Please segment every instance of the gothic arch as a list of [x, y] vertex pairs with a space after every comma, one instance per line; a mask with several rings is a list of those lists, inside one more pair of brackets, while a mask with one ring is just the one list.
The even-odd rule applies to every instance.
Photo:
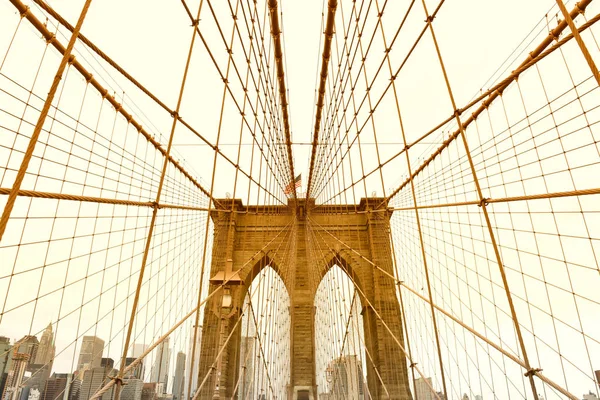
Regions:
[[270, 267], [275, 271], [277, 275], [283, 282], [289, 296], [290, 290], [290, 283], [286, 281], [286, 275], [277, 262], [274, 261], [272, 257], [269, 256], [269, 252], [266, 252], [258, 261], [253, 264], [251, 268], [246, 270], [248, 271], [242, 274], [243, 284], [243, 289], [240, 294], [241, 296], [240, 300], [243, 301], [251, 285], [254, 280], [265, 268]]
[[[368, 393], [365, 367], [370, 363], [365, 347], [365, 321], [362, 316], [362, 311], [364, 304], [359, 290], [355, 289], [359, 282], [354, 283], [349, 275], [353, 272], [346, 260], [336, 255], [331, 260], [326, 271], [323, 275], [315, 292], [314, 301], [315, 306], [314, 325], [316, 346], [315, 351], [315, 372], [319, 394], [326, 393], [336, 398], [343, 395], [344, 390], [349, 390], [366, 398]], [[355, 373], [344, 374], [347, 368], [353, 369]], [[335, 304], [337, 308], [331, 309]]]
[[361, 270], [362, 266], [356, 266], [349, 262], [345, 256], [341, 254], [341, 251], [332, 251], [325, 259], [323, 264], [324, 268], [319, 269], [320, 272], [319, 281], [316, 286], [315, 291], [317, 289], [326, 275], [335, 265], [339, 266], [356, 286], [358, 288], [357, 293], [363, 306], [367, 303], [364, 294], [366, 293], [365, 288], [363, 285], [361, 275], [364, 271]]
[[[285, 398], [291, 372], [289, 347], [285, 346], [277, 349], [272, 348], [272, 343], [290, 343], [291, 319], [290, 311], [291, 299], [280, 270], [266, 254], [252, 269], [246, 276], [244, 282], [244, 294], [242, 298], [243, 311], [240, 329], [239, 351], [235, 355], [234, 364], [238, 366], [237, 391], [233, 398], [256, 398], [261, 393], [265, 393], [270, 398]], [[264, 315], [269, 315], [276, 320], [278, 326], [288, 326], [285, 330], [273, 329], [272, 323]], [[261, 291], [270, 291], [267, 296], [260, 296]], [[268, 381], [260, 380], [266, 376], [270, 376]], [[259, 301], [268, 297], [271, 301]], [[264, 360], [270, 360], [265, 365]], [[261, 273], [265, 274], [263, 279]]]

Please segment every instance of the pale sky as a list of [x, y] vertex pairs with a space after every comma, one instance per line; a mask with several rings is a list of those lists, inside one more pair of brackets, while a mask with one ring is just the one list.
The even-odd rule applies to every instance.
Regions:
[[[106, 352], [118, 360], [151, 213], [149, 208], [69, 203], [38, 199], [19, 199], [0, 249], [0, 300], [3, 306], [0, 334], [14, 338], [36, 333], [59, 318], [55, 371], [70, 370], [77, 360], [76, 336], [96, 334], [111, 343]], [[590, 373], [600, 367], [599, 237], [598, 196], [489, 207], [521, 323], [535, 334], [526, 333], [526, 344], [548, 376], [578, 396], [594, 388]], [[574, 41], [540, 65], [539, 73], [532, 69], [466, 131], [485, 195], [494, 198], [599, 187], [597, 87]], [[58, 121], [50, 127], [62, 141], [42, 135], [41, 141], [50, 143], [42, 156], [39, 146], [23, 189], [153, 201], [162, 163], [160, 158], [112, 108], [71, 68], [54, 103], [66, 114], [50, 112]], [[556, 24], [555, 2], [448, 0], [433, 23], [456, 103], [459, 108], [511, 72]], [[434, 300], [512, 353], [519, 354], [485, 223], [477, 206], [440, 212], [433, 209], [421, 211], [427, 255], [433, 276]], [[278, 200], [268, 198], [230, 165], [219, 157], [213, 170], [214, 151], [180, 125], [175, 130], [173, 155], [209, 190], [214, 173], [214, 197], [236, 196], [246, 204], [275, 204], [286, 197], [259, 169], [258, 156], [252, 157], [252, 136], [245, 126], [240, 137], [241, 115], [227, 94], [222, 119], [223, 84], [203, 44], [196, 39], [180, 115], [213, 144], [218, 140], [222, 152], [270, 189], [277, 190]], [[181, 2], [95, 0], [81, 32], [173, 110], [176, 103], [192, 32]], [[136, 330], [137, 342], [150, 344], [196, 305], [200, 274], [207, 214], [164, 209], [158, 220]], [[10, 188], [21, 156], [10, 148], [24, 149], [32, 127], [18, 119], [35, 122], [38, 113], [22, 106], [31, 88], [35, 96], [28, 101], [39, 109], [60, 59], [52, 48], [44, 55], [44, 43], [26, 19], [20, 23], [10, 2], [1, 2], [0, 19], [0, 187]], [[322, 38], [322, 17], [327, 1], [280, 1], [295, 174], [302, 174], [304, 191], [308, 179]], [[407, 178], [404, 154], [383, 168], [383, 183], [378, 172], [333, 200], [330, 195], [350, 185], [350, 170], [354, 180], [373, 169], [404, 148], [392, 93], [386, 93], [375, 115], [375, 131], [369, 122], [361, 134], [362, 156], [355, 145], [345, 162], [344, 183], [318, 186], [318, 202], [356, 202], [368, 195], [386, 196]], [[520, 368], [508, 366], [496, 350], [479, 347], [475, 355], [461, 349], [476, 349], [475, 341], [447, 319], [441, 325], [453, 381], [452, 396], [483, 394], [485, 399], [530, 396]], [[453, 114], [432, 41], [428, 31], [396, 80], [405, 133], [409, 144]], [[165, 148], [173, 118], [79, 43], [74, 50], [77, 58]], [[419, 205], [476, 200], [464, 152], [454, 145], [415, 182]], [[421, 256], [413, 210], [395, 212], [391, 229], [402, 281], [426, 297]], [[407, 299], [410, 338], [424, 340], [412, 350], [425, 372], [441, 390], [428, 305], [413, 295]], [[397, 68], [424, 26], [425, 14], [417, 1], [390, 55], [393, 68]], [[170, 170], [162, 202], [207, 207], [207, 201], [185, 179]], [[227, 53], [208, 5], [204, 4], [199, 26], [221, 71], [226, 71]], [[456, 127], [452, 121], [409, 151], [413, 171]], [[564, 124], [563, 138], [533, 154], [514, 143], [532, 144], [531, 136]], [[382, 21], [389, 42], [409, 1], [388, 1]], [[348, 25], [351, 2], [339, 0], [332, 63], [340, 61], [342, 17]], [[53, 0], [47, 2], [74, 25], [83, 2], [79, 0]], [[379, 31], [364, 65], [370, 80], [385, 55]], [[227, 41], [233, 28], [226, 2], [211, 2]], [[192, 319], [175, 332], [173, 358], [179, 350], [188, 352]], [[386, 64], [371, 91], [374, 103], [390, 77]], [[389, 203], [396, 208], [413, 206], [409, 186]], [[600, 61], [598, 44], [588, 31], [583, 35], [596, 62]], [[51, 147], [71, 146], [70, 168], [59, 167], [65, 158]], [[240, 105], [244, 95], [232, 70], [229, 84]], [[363, 75], [355, 77], [357, 103], [365, 96]], [[233, 48], [234, 59], [239, 66], [244, 62], [238, 39]], [[365, 31], [373, 32], [375, 11], [371, 9]], [[76, 119], [83, 138], [69, 138]], [[503, 157], [497, 153], [509, 148], [524, 154]], [[600, 7], [593, 2], [585, 14], [590, 19]], [[368, 112], [366, 104], [358, 116], [362, 125]], [[488, 372], [491, 382], [473, 384]], [[194, 14], [199, 0], [186, 1]], [[546, 399], [561, 398], [549, 390], [543, 393]], [[261, 24], [266, 22], [262, 2], [259, 6]], [[426, 0], [431, 13], [439, 0]], [[64, 45], [69, 37], [63, 29], [59, 38]], [[30, 4], [36, 15], [44, 20], [38, 7]], [[85, 152], [92, 145], [98, 159]], [[0, 195], [0, 207], [4, 208], [6, 196]], [[481, 371], [469, 375], [477, 363]], [[105, 135], [93, 140], [95, 130]], [[52, 19], [47, 28], [56, 29]]]

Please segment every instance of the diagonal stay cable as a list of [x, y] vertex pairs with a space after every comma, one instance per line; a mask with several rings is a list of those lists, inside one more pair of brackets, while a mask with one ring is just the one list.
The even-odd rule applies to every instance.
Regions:
[[[290, 228], [291, 223], [280, 229], [274, 237], [260, 249], [250, 256], [246, 262], [237, 270], [232, 273], [229, 278], [216, 288], [213, 292], [209, 294], [200, 302], [193, 309], [174, 325], [163, 335], [152, 344], [139, 356], [132, 362], [123, 369], [122, 373], [125, 375], [136, 367], [140, 362], [166, 339], [173, 332], [180, 326], [190, 317], [194, 315], [201, 307], [224, 288], [228, 284], [230, 280], [237, 278], [242, 271], [243, 271], [257, 259], [257, 257], [261, 257], [264, 253], [264, 249], [271, 245], [285, 230]], [[95, 400], [101, 398], [103, 394], [107, 392], [115, 384], [115, 380], [111, 380], [90, 397], [90, 400]]]
[[286, 84], [282, 48], [281, 31], [278, 14], [277, 0], [268, 0], [271, 28], [271, 33], [275, 47], [274, 51], [278, 82], [279, 86], [280, 105], [283, 116], [284, 129], [290, 175], [286, 187], [291, 186], [292, 191], [295, 199], [297, 197], [296, 188], [294, 181], [295, 176], [294, 172], [292, 151], [291, 142], [290, 124], [288, 112], [288, 104], [286, 92]]
[[[67, 65], [71, 60], [71, 52], [76, 42], [78, 35], [87, 13], [91, 4], [91, 0], [87, 0], [82, 9], [77, 24], [66, 48], [53, 80], [43, 107], [31, 137], [29, 143], [5, 206], [0, 221], [0, 241], [5, 231], [19, 191], [35, 149], [36, 144], [49, 111], [63, 74]], [[28, 8], [20, 13], [28, 13]]]
[[[235, 167], [250, 180], [262, 189], [267, 191], [273, 198], [278, 198], [269, 191], [259, 182], [232, 160], [185, 120], [182, 116], [175, 112], [154, 96], [147, 89], [90, 41], [87, 39], [82, 41], [108, 63], [158, 104], [174, 118], [178, 121], [213, 150], [217, 152], [226, 162]], [[71, 63], [95, 89], [128, 121], [159, 151], [164, 155], [165, 151], [159, 142], [139, 123], [123, 107], [93, 76], [81, 63], [74, 59]], [[65, 48], [58, 40], [21, 0], [10, 0], [13, 4], [32, 24], [59, 52], [63, 53]], [[52, 8], [41, 0], [36, 0], [37, 4], [66, 28], [71, 31], [72, 26]], [[193, 177], [184, 169], [182, 165], [171, 156], [169, 156], [170, 162], [179, 170], [199, 189], [208, 196], [208, 191]]]
[[325, 38], [322, 55], [320, 79], [318, 91], [318, 96], [316, 113], [311, 154], [308, 183], [307, 182], [306, 199], [310, 198], [312, 182], [315, 164], [316, 154], [318, 145], [321, 122], [321, 118], [324, 102], [326, 88], [325, 87], [327, 81], [329, 60], [331, 56], [331, 47], [335, 21], [335, 15], [338, 3], [337, 0], [328, 0], [328, 9], [326, 25], [324, 34]]
[[[408, 353], [400, 341], [392, 331], [388, 325], [383, 319], [381, 315], [363, 291], [358, 285], [350, 272], [344, 267], [343, 269], [352, 282], [356, 291], [358, 291], [361, 296], [372, 310], [385, 329], [390, 335], [395, 343], [400, 349], [409, 362], [413, 365], [415, 365], [414, 369], [418, 372], [421, 378], [425, 379], [424, 373], [417, 367], [413, 359], [409, 357]], [[426, 383], [434, 396], [439, 400], [442, 400], [434, 390], [430, 383], [427, 380]], [[338, 257], [335, 249], [328, 246], [324, 240], [323, 240], [329, 251], [337, 255], [334, 257]], [[316, 229], [314, 229], [309, 225], [309, 231], [316, 236]], [[308, 218], [309, 224], [314, 223], [313, 219]], [[327, 230], [323, 229], [323, 230], [331, 235]], [[375, 266], [370, 260], [369, 263]], [[343, 263], [339, 264], [343, 266]]]
[[[308, 216], [308, 220], [311, 224], [315, 224], [319, 228], [318, 230], [326, 233], [348, 250], [352, 252], [376, 269], [388, 277], [394, 280], [396, 284], [403, 285], [403, 282], [399, 280], [395, 277], [374, 263], [368, 258], [348, 245], [324, 227], [319, 224]], [[556, 383], [545, 376], [540, 373], [542, 372], [537, 372], [533, 376], [537, 377], [542, 381], [573, 400], [577, 400], [578, 398]], [[499, 346], [490, 341], [480, 334], [476, 334], [476, 336], [492, 346], [504, 355], [522, 367], [524, 363], [515, 361], [515, 356], [507, 352]], [[426, 300], [433, 307], [439, 310], [439, 306]], [[383, 320], [381, 321], [389, 331], [389, 329]], [[449, 316], [446, 312], [442, 312], [444, 315]], [[452, 319], [456, 321], [455, 317], [449, 317]], [[464, 322], [458, 322], [463, 326]], [[469, 330], [475, 332], [471, 327]], [[329, 249], [333, 252], [334, 252], [334, 249]], [[355, 284], [356, 289], [361, 290], [356, 286]], [[390, 334], [393, 335], [390, 330]]]
[[[488, 98], [498, 91], [503, 91], [511, 83], [517, 80], [522, 73], [549, 55], [574, 38], [573, 34], [569, 34], [552, 45], [514, 70], [505, 78], [478, 96], [460, 109], [464, 112], [475, 106], [484, 99]], [[367, 173], [364, 177], [360, 177], [341, 191], [346, 192], [356, 185], [384, 167], [411, 148], [421, 143], [427, 138], [454, 119], [455, 115], [451, 115], [423, 134], [413, 142], [409, 143], [404, 147]], [[413, 172], [413, 176], [419, 173], [444, 149], [455, 139], [453, 134], [441, 144], [439, 149], [435, 152], [418, 168]], [[580, 33], [588, 29], [600, 20], [600, 14], [599, 13], [578, 28]], [[410, 183], [409, 177], [403, 183], [386, 197], [388, 201], [398, 194], [404, 188]], [[323, 203], [330, 201], [334, 196], [329, 197]], [[489, 104], [485, 103], [484, 110]]]
[[[475, 111], [466, 119], [461, 124], [462, 130], [466, 130], [469, 125], [484, 111], [485, 111], [496, 98], [500, 97], [503, 92], [511, 83], [517, 79], [521, 72], [540, 61], [542, 55], [547, 55], [544, 50], [553, 42], [568, 25], [566, 21], [562, 20], [534, 50], [530, 52], [525, 60], [505, 79], [498, 84], [468, 104], [468, 106], [461, 109], [464, 110], [477, 103], [484, 98], [487, 97]], [[461, 135], [461, 128], [459, 127], [444, 141], [442, 145], [417, 168], [408, 179], [407, 179], [385, 199], [386, 201], [393, 197], [407, 185], [409, 184], [411, 180], [421, 172], [446, 148], [456, 139]], [[570, 15], [573, 18], [584, 12], [592, 0], [582, 0], [576, 4]], [[564, 38], [548, 50], [558, 48], [560, 44], [564, 44], [568, 38]], [[456, 117], [453, 114], [449, 120]], [[573, 37], [571, 34], [569, 39]]]
[[[92, 75], [86, 68], [72, 56], [69, 61], [74, 68], [82, 74], [82, 75], [117, 111], [120, 114], [144, 136], [160, 153], [168, 159], [170, 163], [178, 169], [182, 173], [201, 191], [206, 195], [210, 197], [209, 193], [204, 189], [202, 185], [184, 169], [182, 165], [171, 156], [166, 151], [158, 141], [140, 124], [123, 107]], [[50, 32], [42, 22], [32, 13], [30, 9], [19, 0], [9, 0], [21, 14], [25, 18], [41, 33], [43, 37], [53, 45], [62, 55], [68, 50], [60, 43], [54, 34]]]

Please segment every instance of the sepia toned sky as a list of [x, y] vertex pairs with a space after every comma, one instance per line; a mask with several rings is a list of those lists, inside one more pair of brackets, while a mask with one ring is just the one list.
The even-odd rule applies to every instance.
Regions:
[[[61, 319], [56, 339], [57, 355], [53, 371], [71, 371], [78, 355], [78, 336], [95, 334], [110, 342], [105, 353], [117, 361], [122, 350], [123, 337], [152, 210], [148, 209], [58, 202], [40, 199], [19, 199], [0, 250], [0, 294], [5, 312], [0, 323], [0, 335], [16, 338], [42, 331], [48, 323]], [[493, 219], [515, 294], [520, 295], [516, 310], [534, 332], [527, 340], [532, 348], [541, 341], [571, 361], [563, 363], [555, 354], [545, 359], [543, 345], [536, 349], [545, 373], [577, 395], [594, 389], [590, 371], [600, 368], [599, 276], [596, 254], [600, 251], [596, 196], [537, 204], [539, 214], [521, 205], [494, 208]], [[213, 1], [215, 17], [205, 4], [199, 22], [207, 44], [196, 40], [179, 115], [219, 149], [280, 197], [270, 198], [220, 157], [214, 160], [214, 150], [180, 125], [175, 128], [173, 154], [216, 198], [237, 197], [245, 204], [277, 204], [286, 200], [282, 189], [260, 174], [259, 157], [253, 157], [252, 134], [245, 126], [210, 57], [225, 71], [228, 57], [218, 27], [228, 39], [233, 27], [228, 4]], [[507, 1], [446, 0], [433, 24], [458, 109], [508, 75], [557, 23], [554, 1]], [[192, 35], [189, 19], [180, 2], [94, 0], [81, 32], [168, 106], [175, 108]], [[471, 323], [515, 354], [520, 354], [502, 292], [496, 282], [500, 282], [478, 208], [458, 215], [423, 211], [425, 234], [441, 304], [459, 313], [472, 306]], [[116, 187], [107, 190], [102, 167], [84, 174], [46, 162], [56, 156], [50, 150], [34, 160], [23, 188], [42, 191], [154, 201], [161, 158], [140, 143], [136, 132], [90, 89], [74, 69], [69, 69], [55, 105], [85, 126], [84, 133], [105, 132], [99, 164], [124, 163], [115, 153], [132, 153], [143, 167], [139, 187], [124, 181], [127, 173], [119, 169]], [[136, 333], [136, 341], [149, 344], [195, 307], [202, 265], [209, 262], [202, 245], [208, 232], [206, 215], [169, 211], [159, 219]], [[37, 113], [10, 97], [27, 98], [29, 89], [36, 95], [29, 102], [40, 108], [60, 58], [53, 49], [47, 50], [37, 31], [19, 18], [10, 2], [0, 3], [0, 141], [1, 188], [11, 187], [21, 156], [11, 148], [24, 149], [31, 127], [18, 120], [36, 121]], [[323, 18], [327, 2], [281, 0], [280, 5], [295, 174], [302, 174], [304, 192], [308, 178], [323, 35]], [[492, 127], [505, 113], [517, 123], [549, 101], [571, 87], [570, 75], [581, 90], [593, 93], [581, 101], [589, 109], [587, 125], [595, 125], [597, 94], [588, 68], [573, 42], [563, 53], [540, 67], [538, 79], [533, 72], [520, 81], [529, 110], [524, 114], [517, 90], [508, 91], [489, 113], [490, 124], [467, 131], [472, 147], [482, 150], [506, 126]], [[409, 176], [405, 158], [399, 157], [355, 187], [332, 200], [330, 191], [343, 188], [403, 148], [394, 99], [388, 93], [379, 104], [373, 128], [369, 124], [361, 135], [361, 155], [354, 146], [344, 187], [319, 186], [318, 201], [358, 203], [363, 196], [386, 196]], [[428, 33], [411, 54], [396, 82], [407, 143], [411, 143], [454, 113], [433, 43]], [[588, 142], [598, 144], [598, 133], [590, 127], [585, 136], [575, 136], [568, 149], [587, 146], [591, 153], [572, 153], [566, 168], [561, 160], [550, 160], [534, 180], [511, 185], [484, 178], [485, 195], [493, 198], [598, 187], [598, 157]], [[165, 148], [173, 118], [80, 43], [74, 54]], [[404, 280], [425, 296], [420, 254], [413, 217], [397, 212], [391, 224]], [[475, 200], [473, 182], [461, 183], [463, 191], [446, 196], [430, 188], [466, 176], [465, 158], [453, 147], [445, 172], [431, 172], [431, 187], [421, 181], [419, 204]], [[497, 366], [489, 369], [503, 385], [475, 389], [457, 369], [451, 373], [461, 391], [497, 398], [519, 397], [525, 384], [519, 368], [502, 377], [502, 358], [495, 354], [474, 356]], [[407, 302], [414, 312], [410, 334], [430, 340], [416, 351], [426, 372], [436, 369], [426, 304], [414, 299]], [[423, 28], [426, 16], [418, 1], [390, 55], [392, 66], [399, 66]], [[171, 170], [163, 198], [164, 202], [207, 207], [208, 201]], [[414, 171], [456, 127], [452, 120], [411, 150], [410, 162]], [[389, 41], [409, 1], [388, 1], [382, 21]], [[343, 51], [341, 17], [348, 23], [351, 2], [340, 0], [331, 62], [338, 62]], [[74, 25], [82, 5], [81, 0], [48, 0], [49, 4]], [[483, 150], [475, 152], [485, 171], [515, 169], [516, 160], [498, 161]], [[371, 78], [383, 60], [385, 47], [376, 39], [363, 65]], [[188, 349], [193, 321], [189, 319], [175, 335], [173, 355]], [[384, 89], [390, 75], [386, 68], [371, 90], [375, 99]], [[390, 203], [395, 207], [411, 207], [413, 199], [404, 191]], [[231, 90], [238, 101], [244, 94], [232, 71]], [[234, 42], [232, 58], [241, 66], [244, 61], [239, 42]], [[460, 303], [468, 293], [485, 300], [479, 305]], [[598, 60], [598, 45], [590, 33], [586, 34], [593, 56]], [[558, 319], [585, 331], [586, 336], [555, 324]], [[449, 356], [467, 360], [469, 353], [448, 350]], [[490, 280], [474, 289], [470, 276]], [[359, 76], [357, 98], [362, 100], [365, 84]], [[594, 16], [600, 8], [593, 2], [585, 15]], [[574, 170], [569, 177], [549, 172], [553, 167], [562, 172]], [[427, 0], [429, 13], [438, 6], [438, 0]], [[573, 105], [566, 105], [564, 118], [569, 111], [582, 117]], [[200, 0], [187, 1], [190, 10], [197, 10]], [[260, 4], [261, 21], [268, 15], [264, 4]], [[67, 44], [67, 31], [60, 30], [59, 39]], [[548, 390], [546, 400], [562, 397]], [[460, 341], [452, 327], [447, 336]], [[38, 17], [44, 15], [35, 5], [30, 4]], [[571, 168], [579, 161], [589, 169]], [[440, 389], [440, 377], [436, 375], [433, 384]], [[7, 196], [0, 196], [0, 207], [4, 207]], [[365, 30], [375, 28], [371, 17]], [[592, 300], [575, 299], [574, 292]], [[61, 125], [51, 126], [61, 136]], [[82, 151], [79, 158], [93, 157]]]

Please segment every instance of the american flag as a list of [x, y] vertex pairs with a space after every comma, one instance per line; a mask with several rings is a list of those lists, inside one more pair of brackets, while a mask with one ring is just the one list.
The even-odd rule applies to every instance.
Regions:
[[285, 194], [287, 195], [292, 193], [294, 187], [297, 188], [301, 186], [301, 174], [299, 174], [294, 180], [294, 181], [287, 185], [284, 191]]

